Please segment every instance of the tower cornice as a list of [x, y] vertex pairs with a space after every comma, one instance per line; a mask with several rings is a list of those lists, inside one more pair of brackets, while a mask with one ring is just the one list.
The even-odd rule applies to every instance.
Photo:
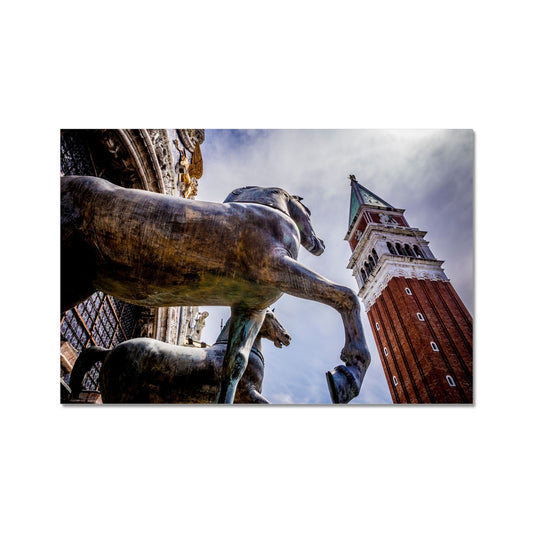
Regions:
[[359, 291], [358, 296], [363, 303], [367, 312], [375, 301], [381, 294], [393, 277], [411, 278], [424, 280], [449, 282], [450, 281], [445, 274], [442, 265], [444, 261], [433, 259], [417, 258], [393, 255], [391, 254], [383, 254], [380, 258], [374, 270], [369, 276]]

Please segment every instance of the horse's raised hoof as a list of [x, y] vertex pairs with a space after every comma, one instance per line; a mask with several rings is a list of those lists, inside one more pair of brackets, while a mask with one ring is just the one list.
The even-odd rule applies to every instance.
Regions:
[[344, 404], [349, 402], [359, 394], [361, 386], [366, 370], [353, 365], [347, 366], [341, 365], [336, 367], [332, 372], [328, 371], [326, 374], [329, 391], [333, 403], [337, 404], [342, 403]]

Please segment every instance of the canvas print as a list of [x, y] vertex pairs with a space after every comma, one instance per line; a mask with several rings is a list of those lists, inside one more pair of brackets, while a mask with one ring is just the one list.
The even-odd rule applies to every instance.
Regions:
[[61, 320], [60, 324], [61, 402], [65, 404], [259, 404], [290, 405], [473, 404], [473, 214], [474, 136], [473, 130], [392, 130], [276, 129], [263, 130], [167, 129], [61, 130]]

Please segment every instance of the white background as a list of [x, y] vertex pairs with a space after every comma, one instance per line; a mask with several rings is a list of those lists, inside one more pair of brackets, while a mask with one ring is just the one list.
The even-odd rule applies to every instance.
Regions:
[[[528, 530], [531, 469], [530, 403], [531, 349], [529, 340], [531, 285], [525, 257], [531, 171], [531, 34], [526, 2], [336, 2], [162, 2], [107, 2], [25, 2], [5, 6], [2, 18], [3, 81], [2, 90], [3, 207], [2, 404], [2, 530], [7, 531], [203, 531], [218, 529], [238, 531], [425, 531]], [[469, 408], [398, 407], [245, 409], [221, 408], [69, 408], [58, 404], [59, 233], [58, 214], [59, 129], [77, 127], [177, 127], [473, 128], [476, 133], [476, 406]]]

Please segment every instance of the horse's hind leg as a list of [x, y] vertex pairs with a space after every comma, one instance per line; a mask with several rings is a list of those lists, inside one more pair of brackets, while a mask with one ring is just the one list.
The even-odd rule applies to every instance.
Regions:
[[266, 310], [255, 310], [247, 308], [233, 307], [230, 320], [229, 335], [227, 348], [223, 363], [221, 380], [217, 396], [217, 403], [233, 403], [237, 386], [247, 366], [249, 354], [258, 333], [261, 327], [265, 316]]
[[269, 281], [281, 290], [291, 295], [320, 302], [330, 306], [337, 310], [341, 315], [345, 331], [345, 345], [341, 353], [341, 358], [347, 366], [340, 366], [327, 375], [331, 396], [334, 403], [346, 403], [358, 395], [365, 374], [370, 362], [370, 354], [363, 333], [360, 315], [360, 306], [355, 292], [347, 287], [336, 284], [319, 275], [288, 256], [282, 256], [277, 258], [268, 273]]

